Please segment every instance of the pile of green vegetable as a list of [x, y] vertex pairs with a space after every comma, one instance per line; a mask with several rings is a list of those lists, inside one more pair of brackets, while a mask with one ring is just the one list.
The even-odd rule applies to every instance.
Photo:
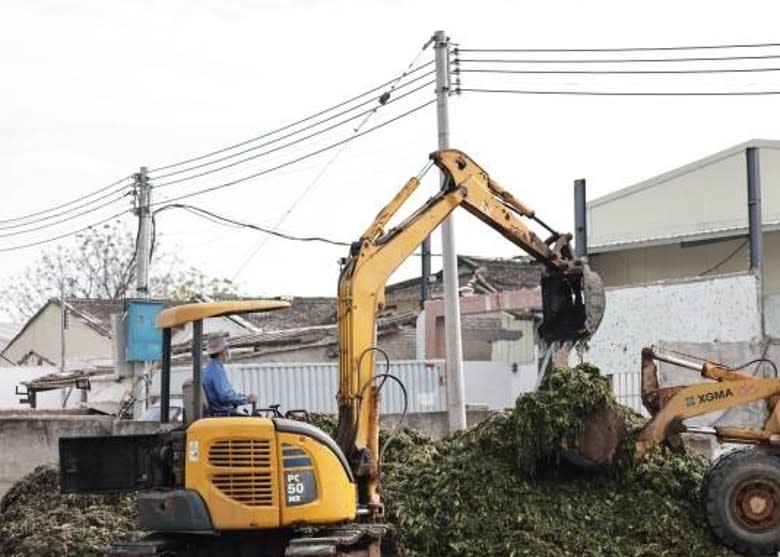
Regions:
[[576, 443], [583, 418], [608, 406], [618, 411], [630, 431], [639, 425], [636, 414], [617, 404], [606, 381], [589, 365], [571, 369], [559, 369], [550, 374], [537, 392], [520, 396], [514, 410], [496, 414], [472, 430], [434, 443], [411, 448], [395, 465], [385, 464], [383, 477], [384, 497], [391, 520], [397, 526], [396, 541], [399, 555], [435, 557], [485, 555], [519, 556], [712, 557], [736, 555], [718, 545], [706, 525], [700, 500], [700, 484], [708, 462], [702, 456], [673, 454], [662, 448], [634, 469], [629, 446], [623, 448], [608, 472], [586, 472], [568, 465], [561, 455]]
[[105, 555], [105, 548], [115, 542], [127, 541], [139, 536], [135, 518], [135, 497], [130, 495], [81, 496], [60, 494], [59, 473], [54, 465], [38, 467], [9, 490], [0, 501], [0, 555], [8, 557], [60, 556], [95, 557]]
[[[583, 366], [551, 372], [537, 392], [520, 396], [514, 409], [495, 414], [474, 429], [435, 442], [411, 430], [382, 430], [381, 443], [393, 436], [381, 468], [382, 497], [396, 530], [385, 555], [439, 557], [500, 556], [571, 557], [723, 557], [736, 555], [718, 545], [706, 525], [700, 500], [700, 483], [708, 462], [696, 455], [681, 456], [661, 449], [634, 468], [630, 441], [619, 452], [610, 471], [586, 472], [567, 464], [563, 454], [577, 445], [584, 417], [607, 408], [617, 411], [630, 431], [641, 425], [638, 416], [616, 402], [607, 383], [592, 366]], [[57, 474], [53, 467], [40, 467], [9, 491], [0, 503], [0, 555], [100, 555], [104, 546], [136, 536], [132, 497], [60, 496]], [[336, 430], [332, 416], [314, 415], [311, 420], [329, 434]]]

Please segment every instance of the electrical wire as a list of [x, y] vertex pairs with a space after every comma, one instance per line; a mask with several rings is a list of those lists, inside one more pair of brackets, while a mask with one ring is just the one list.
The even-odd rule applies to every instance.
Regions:
[[633, 63], [673, 63], [710, 61], [714, 62], [748, 60], [763, 60], [780, 58], [780, 54], [766, 54], [762, 55], [746, 55], [711, 57], [702, 56], [698, 57], [663, 58], [608, 58], [604, 59], [592, 58], [562, 59], [546, 58], [502, 59], [468, 59], [456, 58], [453, 63], [484, 63], [511, 64], [515, 63], [526, 64], [599, 64], [606, 63], [610, 64]]
[[[317, 236], [304, 237], [283, 233], [275, 229], [244, 222], [209, 211], [199, 207], [185, 204], [172, 204], [162, 206], [152, 213], [153, 230], [152, 239], [152, 254], [156, 232], [155, 218], [158, 213], [166, 210], [178, 208], [188, 211], [192, 214], [218, 225], [238, 229], [247, 228], [252, 229], [288, 240], [306, 242], [321, 242], [341, 247], [350, 247], [352, 244], [348, 242], [339, 241]], [[434, 257], [441, 257], [441, 254], [429, 254]], [[421, 253], [413, 253], [412, 256], [421, 256]]]
[[387, 126], [399, 120], [409, 116], [435, 103], [435, 98], [400, 114], [380, 124], [376, 125], [348, 138], [338, 141], [316, 150], [310, 152], [269, 168], [253, 173], [249, 175], [213, 186], [208, 187], [162, 200], [152, 205], [158, 205], [182, 200], [231, 187], [287, 167], [330, 150], [339, 146], [358, 137], [362, 137]]
[[[363, 97], [376, 92], [393, 83], [398, 78], [396, 77], [342, 102], [312, 114], [296, 121], [273, 130], [229, 146], [194, 157], [166, 165], [154, 168], [149, 171], [151, 173], [157, 172], [208, 158], [271, 136], [323, 115], [327, 113], [342, 107]], [[405, 75], [410, 75], [433, 64], [432, 60], [405, 73]]]
[[34, 219], [29, 222], [12, 226], [0, 226], [0, 229], [7, 229], [24, 226], [35, 223], [47, 220], [68, 212], [67, 211], [48, 216], [35, 219], [32, 217], [37, 217], [72, 205], [101, 193], [112, 190], [91, 202], [74, 207], [70, 210], [81, 208], [111, 195], [120, 189], [120, 186], [124, 187], [124, 183], [132, 178], [132, 174], [96, 190], [88, 194], [83, 195], [70, 201], [50, 207], [46, 209], [20, 216], [6, 219], [0, 219], [0, 224], [6, 224], [30, 219]]
[[[425, 51], [434, 42], [432, 37], [422, 47], [405, 69], [379, 99], [379, 104], [371, 110], [354, 130], [351, 139], [341, 145], [309, 184], [292, 203], [275, 224], [274, 228], [278, 228], [304, 199], [346, 149], [351, 141], [377, 112], [381, 108], [387, 105], [392, 94], [398, 89], [409, 84], [398, 85], [411, 70]], [[265, 244], [269, 237], [262, 238], [235, 271], [232, 279], [234, 282]], [[421, 78], [436, 72], [432, 71], [424, 74]], [[428, 85], [435, 83], [435, 79], [427, 84]]]
[[726, 263], [732, 259], [748, 244], [749, 238], [746, 238], [731, 252], [723, 259], [715, 265], [703, 272], [698, 275], [699, 277], [707, 275], [712, 272], [716, 270]]
[[401, 415], [393, 430], [381, 448], [378, 459], [378, 467], [381, 472], [381, 467], [385, 460], [385, 454], [387, 449], [395, 438], [396, 438], [406, 418], [408, 411], [408, 392], [403, 382], [395, 375], [387, 373], [385, 378], [378, 389], [380, 392], [385, 383], [386, 379], [390, 379], [396, 382], [401, 390], [403, 395], [404, 405]]
[[719, 49], [752, 48], [757, 48], [780, 47], [780, 43], [752, 43], [748, 44], [699, 45], [689, 46], [634, 47], [579, 48], [522, 48], [498, 49], [490, 48], [486, 49], [482, 48], [471, 49], [457, 48], [456, 51], [465, 52], [521, 52], [525, 53], [580, 52], [627, 52], [650, 51], [675, 51], [696, 50]]
[[65, 233], [42, 240], [4, 248], [0, 248], [0, 252], [8, 252], [30, 248], [52, 242], [67, 237], [72, 236], [89, 229], [109, 222], [127, 213], [126, 209], [107, 218], [91, 224], [70, 232]]
[[[140, 241], [142, 226], [142, 221], [139, 217], [136, 233], [135, 244], [136, 249], [134, 249], [130, 260], [126, 268], [132, 271], [132, 267], [136, 262], [138, 249]], [[153, 230], [149, 260], [151, 261], [152, 256], [154, 248], [154, 242], [156, 231], [154, 228], [154, 222], [152, 219], [152, 224]]]
[[637, 97], [641, 96], [660, 97], [703, 97], [712, 96], [716, 97], [733, 96], [765, 96], [780, 95], [780, 90], [744, 91], [602, 91], [572, 90], [568, 91], [562, 90], [535, 90], [513, 89], [467, 88], [459, 88], [458, 92], [490, 93], [509, 94], [532, 95], [590, 96], [630, 96]]
[[[769, 364], [772, 368], [774, 373], [774, 378], [778, 378], [778, 368], [776, 364], [772, 361], [765, 357], [767, 350], [765, 350], [763, 356], [749, 361], [741, 365], [731, 368], [733, 370], [741, 370], [751, 365], [758, 363], [765, 363]], [[752, 374], [755, 376], [761, 366], [757, 366], [757, 367]], [[769, 344], [767, 342], [767, 349]]]
[[372, 369], [372, 376], [359, 387], [354, 397], [356, 401], [356, 411], [351, 424], [351, 432], [349, 446], [354, 446], [356, 440], [359, 427], [359, 423], [360, 415], [362, 410], [363, 396], [367, 388], [378, 378], [390, 375], [390, 360], [388, 354], [380, 347], [373, 345], [363, 350], [358, 359], [357, 366], [358, 374], [360, 374], [363, 359], [369, 352], [376, 352], [383, 356], [385, 361], [385, 372], [381, 374], [374, 374]]
[[351, 244], [347, 242], [341, 242], [318, 236], [314, 236], [304, 237], [283, 233], [277, 230], [239, 221], [195, 206], [184, 204], [171, 204], [158, 208], [153, 213], [154, 215], [165, 210], [174, 209], [183, 209], [195, 215], [208, 220], [217, 224], [228, 225], [256, 230], [274, 236], [289, 240], [304, 242], [320, 242], [338, 246], [350, 246]]
[[780, 71], [780, 67], [765, 67], [763, 68], [722, 68], [700, 69], [644, 70], [513, 70], [491, 69], [454, 69], [452, 73], [456, 75], [466, 73], [495, 74], [552, 75], [665, 75], [698, 74], [743, 73], [766, 72], [773, 72]]
[[[62, 224], [79, 218], [115, 204], [121, 201], [131, 193], [129, 192], [124, 192], [110, 200], [91, 208], [68, 216], [59, 220], [51, 222], [47, 222], [38, 226], [12, 232], [0, 233], [0, 238], [10, 237], [27, 234]], [[67, 214], [67, 212], [61, 214]], [[28, 226], [26, 223], [24, 226]]]
[[[340, 117], [366, 105], [379, 102], [376, 98], [372, 98], [353, 107], [335, 114], [294, 131], [235, 153], [186, 168], [155, 176], [153, 178], [158, 180], [188, 172], [216, 164], [279, 142], [285, 139], [292, 137]], [[352, 116], [339, 123], [320, 131], [320, 134], [345, 124], [364, 115], [375, 112], [377, 108], [373, 108]], [[399, 89], [404, 88], [435, 73], [434, 71], [430, 71], [415, 78], [401, 85]], [[433, 83], [433, 80], [399, 97], [393, 101], [394, 102]], [[319, 134], [312, 134], [305, 139], [313, 137]], [[244, 162], [253, 158], [251, 157], [238, 162]], [[383, 104], [391, 104], [391, 102], [386, 102]], [[295, 144], [294, 142], [287, 145]]]
[[[365, 115], [369, 115], [377, 110], [374, 108], [349, 117], [339, 122], [317, 131], [281, 145], [218, 167], [184, 177], [161, 183], [156, 185], [157, 189], [166, 187], [225, 170], [282, 150], [298, 144], [328, 132], [346, 124], [353, 120]], [[410, 90], [394, 99], [387, 102], [386, 105], [399, 101], [433, 84], [436, 80], [431, 80], [417, 87]]]

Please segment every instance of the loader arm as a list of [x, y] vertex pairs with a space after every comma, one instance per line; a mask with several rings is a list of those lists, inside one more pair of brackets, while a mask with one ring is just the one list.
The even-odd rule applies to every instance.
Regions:
[[[682, 444], [678, 434], [686, 431], [682, 420], [713, 412], [726, 410], [748, 403], [761, 400], [767, 401], [770, 414], [762, 430], [727, 427], [716, 427], [712, 432], [722, 441], [780, 445], [780, 408], [777, 404], [777, 398], [780, 393], [780, 378], [759, 378], [714, 362], [698, 363], [663, 354], [653, 347], [642, 349], [642, 400], [652, 417], [639, 433], [636, 443], [635, 461], [639, 463], [651, 449], [663, 443], [676, 449]], [[698, 372], [709, 382], [663, 388], [659, 387], [656, 361], [662, 361]]]
[[[384, 286], [389, 277], [442, 222], [456, 207], [461, 206], [545, 265], [550, 271], [547, 285], [552, 301], [544, 300], [544, 311], [549, 340], [566, 338], [573, 341], [591, 334], [600, 320], [600, 314], [587, 322], [582, 315], [572, 320], [572, 313], [586, 314], [583, 299], [583, 263], [573, 257], [569, 244], [571, 234], [559, 234], [543, 224], [552, 233], [548, 241], [542, 241], [521, 219], [537, 219], [533, 211], [492, 180], [487, 173], [465, 154], [456, 150], [445, 150], [432, 153], [433, 163], [441, 169], [445, 178], [442, 189], [397, 226], [386, 231], [385, 227], [421, 183], [418, 178], [411, 178], [377, 216], [358, 241], [353, 244], [339, 278], [338, 295], [339, 381], [338, 403], [339, 407], [337, 442], [350, 460], [358, 480], [360, 503], [381, 512], [378, 490], [378, 394], [374, 374], [377, 313], [384, 305]], [[591, 293], [603, 309], [603, 287], [599, 283]], [[566, 323], [558, 327], [556, 320]]]

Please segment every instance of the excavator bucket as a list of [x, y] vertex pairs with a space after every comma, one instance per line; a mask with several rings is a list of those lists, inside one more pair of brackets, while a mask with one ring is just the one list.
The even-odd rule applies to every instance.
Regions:
[[592, 271], [585, 262], [566, 271], [552, 269], [545, 271], [542, 281], [543, 320], [539, 331], [542, 338], [549, 344], [553, 342], [576, 341], [589, 338], [596, 330], [601, 322], [605, 308], [605, 295], [603, 283], [599, 275]]
[[[605, 293], [602, 279], [583, 262], [567, 271], [552, 269], [546, 271], [542, 278], [543, 320], [539, 330], [540, 335], [549, 346], [556, 342], [574, 342], [589, 338], [597, 329], [603, 317], [605, 306]], [[625, 436], [625, 423], [614, 409], [606, 408], [586, 417], [583, 421], [583, 429], [575, 445], [563, 453], [566, 460], [578, 467], [588, 469], [602, 469], [609, 466]]]

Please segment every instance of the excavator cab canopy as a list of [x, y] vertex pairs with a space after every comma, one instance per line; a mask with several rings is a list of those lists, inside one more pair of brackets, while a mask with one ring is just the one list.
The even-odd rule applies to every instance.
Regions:
[[156, 322], [156, 327], [163, 329], [181, 326], [187, 323], [214, 317], [261, 312], [287, 308], [291, 303], [280, 300], [242, 300], [240, 301], [227, 301], [185, 304], [165, 309], [159, 313]]
[[172, 329], [192, 323], [191, 353], [192, 357], [192, 386], [193, 406], [195, 415], [190, 417], [190, 422], [200, 418], [201, 406], [201, 364], [203, 336], [203, 320], [207, 318], [271, 311], [290, 307], [290, 303], [282, 300], [256, 300], [225, 301], [185, 304], [165, 309], [159, 313], [155, 325], [162, 330], [162, 351], [160, 405], [160, 422], [169, 421], [170, 397], [171, 345]]

